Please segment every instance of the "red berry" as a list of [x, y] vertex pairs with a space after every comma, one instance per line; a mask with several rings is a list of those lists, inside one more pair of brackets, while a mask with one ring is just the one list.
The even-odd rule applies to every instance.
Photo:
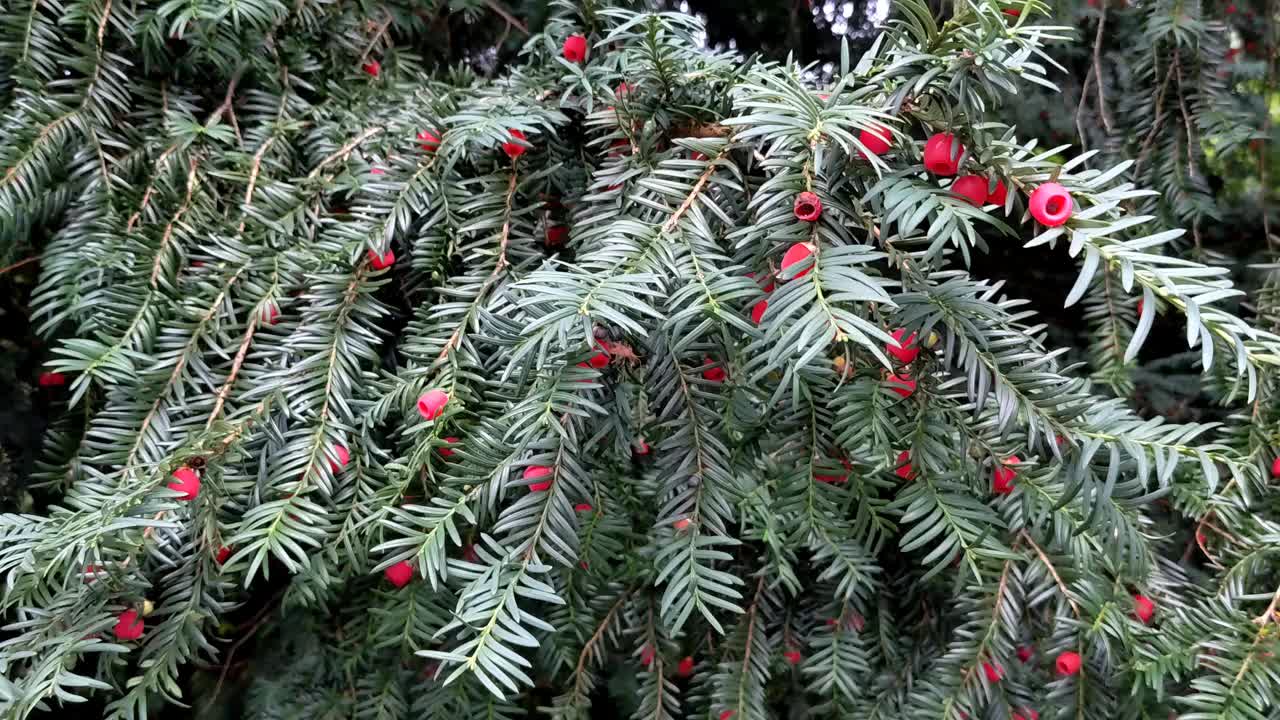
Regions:
[[993, 471], [993, 491], [998, 494], [1008, 494], [1012, 493], [1014, 485], [1013, 481], [1016, 477], [1017, 473], [1011, 466], [1016, 465], [1020, 463], [1020, 458], [1015, 455], [1008, 458], [1003, 465], [997, 466]]
[[1011, 720], [1039, 720], [1039, 715], [1036, 710], [1029, 708], [1024, 708], [1025, 715], [1018, 712], [1013, 713]]
[[[891, 148], [892, 138], [890, 130], [882, 125], [876, 124], [861, 131], [858, 138], [859, 142], [866, 148], [866, 152], [878, 156], [883, 154]], [[860, 156], [866, 157], [864, 151], [859, 151]]]
[[[526, 468], [523, 474], [524, 480], [538, 480], [545, 477], [551, 476], [554, 472], [552, 467], [546, 466], [534, 465]], [[552, 479], [539, 482], [535, 482], [529, 485], [530, 491], [535, 492], [547, 491], [552, 485]]]
[[758, 325], [761, 321], [769, 304], [768, 300], [761, 300], [753, 305], [751, 312], [751, 318], [754, 323]]
[[719, 720], [728, 720], [734, 715], [735, 711], [733, 710], [723, 710], [719, 716]]
[[1002, 668], [997, 664], [983, 662], [983, 669], [987, 679], [993, 683], [998, 682], [1002, 679], [1004, 672]]
[[721, 383], [726, 379], [727, 373], [723, 367], [715, 366], [715, 361], [709, 357], [704, 360], [703, 366], [705, 368], [702, 373], [704, 379], [716, 383]]
[[902, 451], [897, 458], [897, 467], [894, 473], [902, 479], [907, 480], [914, 479], [915, 473], [912, 465], [910, 462], [910, 455], [909, 451]]
[[401, 588], [408, 584], [412, 579], [414, 575], [414, 567], [407, 561], [400, 561], [385, 569], [384, 574], [385, 578], [393, 585], [397, 588]]
[[471, 563], [477, 563], [480, 559], [478, 554], [476, 551], [474, 544], [469, 543], [464, 546], [462, 555], [464, 560]]
[[546, 228], [545, 244], [550, 247], [561, 247], [565, 242], [568, 235], [568, 228], [564, 226], [557, 225]]
[[1225, 9], [1226, 14], [1235, 14], [1237, 11], [1237, 6], [1233, 3], [1227, 5]]
[[888, 376], [889, 389], [902, 397], [909, 397], [916, 390], [917, 382], [904, 375], [893, 374]]
[[1058, 675], [1067, 676], [1075, 675], [1080, 670], [1082, 662], [1079, 654], [1073, 651], [1065, 651], [1058, 656], [1055, 661], [1055, 668]]
[[672, 526], [678, 531], [682, 531], [688, 528], [691, 522], [688, 518], [683, 518], [676, 521]]
[[986, 178], [978, 175], [964, 175], [953, 182], [950, 189], [952, 193], [975, 206], [982, 207], [987, 197], [988, 182]]
[[1018, 9], [1002, 9], [1003, 14], [1007, 15], [1011, 17], [1019, 17], [1022, 12]]
[[1002, 180], [998, 179], [994, 188], [988, 194], [986, 198], [986, 203], [1003, 207], [1007, 199], [1007, 189]]
[[364, 72], [372, 77], [378, 77], [380, 73], [380, 64], [378, 60], [374, 59], [367, 62], [362, 65], [362, 69]]
[[438, 389], [432, 389], [420, 396], [417, 402], [417, 407], [418, 411], [422, 417], [428, 420], [433, 420], [439, 417], [442, 413], [444, 408], [451, 398], [445, 391]]
[[349, 450], [343, 445], [337, 443], [333, 448], [332, 457], [327, 458], [331, 472], [337, 474], [349, 464], [350, 456]]
[[635, 455], [643, 456], [648, 455], [651, 449], [648, 443], [644, 440], [640, 439], [634, 450]]
[[797, 219], [808, 222], [813, 222], [819, 219], [822, 211], [822, 205], [821, 201], [817, 195], [808, 191], [797, 194], [793, 204], [793, 212]]
[[42, 387], [56, 387], [66, 385], [66, 378], [64, 374], [57, 372], [43, 372], [38, 378], [38, 385]]
[[1016, 654], [1020, 661], [1024, 663], [1028, 662], [1033, 657], [1034, 651], [1032, 647], [1023, 645], [1017, 648]]
[[279, 308], [273, 303], [265, 304], [260, 312], [260, 318], [263, 323], [271, 325], [277, 324], [280, 316]]
[[585, 59], [587, 47], [587, 42], [585, 37], [579, 34], [568, 36], [563, 44], [562, 51], [563, 56], [568, 62], [577, 63], [581, 62]]
[[588, 360], [588, 364], [591, 368], [599, 370], [605, 368], [609, 365], [610, 361], [609, 355], [603, 351], [594, 355]]
[[423, 130], [417, 133], [417, 138], [420, 142], [420, 146], [426, 153], [433, 153], [438, 149], [442, 139], [434, 131], [428, 130]]
[[1029, 210], [1034, 219], [1047, 227], [1057, 227], [1065, 224], [1072, 214], [1073, 208], [1073, 198], [1061, 184], [1050, 182], [1039, 185], [1032, 193], [1029, 199]]
[[579, 503], [574, 506], [574, 510], [577, 512], [591, 512], [594, 508], [588, 503]]
[[[785, 253], [781, 262], [781, 268], [784, 273], [793, 267], [805, 262], [814, 254], [816, 248], [812, 243], [806, 242], [800, 242], [792, 245]], [[793, 275], [793, 279], [797, 279], [810, 273], [814, 266], [811, 265]]]
[[377, 254], [374, 250], [369, 250], [367, 254], [371, 267], [375, 270], [383, 270], [390, 267], [395, 262], [395, 256], [393, 251], [389, 249], [386, 253], [382, 255]]
[[1278, 457], [1273, 460], [1271, 467], [1271, 474], [1273, 478], [1280, 478], [1280, 457]]
[[625, 97], [633, 90], [633, 86], [632, 86], [626, 82], [622, 82], [615, 88], [614, 93], [616, 97], [621, 98]]
[[[528, 148], [523, 144], [519, 142], [508, 141], [503, 143], [501, 147], [504, 152], [509, 158], [514, 159], [524, 154]], [[512, 138], [522, 141], [526, 139], [525, 133], [517, 129], [509, 129], [509, 133]]]
[[802, 661], [802, 656], [800, 652], [796, 650], [791, 650], [783, 653], [783, 656], [790, 665], [797, 665]]
[[641, 649], [640, 659], [643, 666], [648, 667], [652, 662], [655, 656], [655, 651], [650, 645], [646, 644]]
[[924, 165], [928, 171], [937, 175], [946, 176], [955, 175], [958, 170], [960, 158], [964, 151], [963, 145], [950, 133], [939, 133], [934, 135], [927, 141], [924, 152]]
[[1154, 616], [1156, 609], [1155, 603], [1148, 598], [1142, 595], [1136, 595], [1133, 597], [1134, 603], [1134, 613], [1137, 618], [1145, 624], [1149, 624]]
[[143, 634], [145, 628], [143, 618], [139, 616], [138, 610], [130, 609], [124, 611], [118, 616], [118, 620], [113, 629], [114, 634], [116, 638], [125, 641], [130, 641], [139, 639]]
[[175, 480], [167, 484], [167, 488], [181, 493], [179, 499], [189, 501], [195, 499], [199, 493], [201, 485], [198, 473], [191, 468], [183, 467], [173, 472], [172, 476]]
[[688, 677], [693, 674], [694, 666], [694, 661], [691, 656], [687, 656], [679, 662], [677, 670], [680, 677]]
[[223, 565], [232, 554], [232, 549], [227, 546], [221, 546], [217, 551], [215, 555], [215, 562], [219, 565]]
[[912, 333], [904, 339], [903, 337], [906, 332], [905, 328], [897, 328], [891, 335], [898, 344], [898, 346], [886, 344], [886, 351], [900, 362], [905, 364], [913, 361], [918, 355], [920, 351], [917, 342], [917, 337], [916, 333]]
[[[441, 456], [446, 458], [454, 456], [455, 451], [449, 447], [441, 447], [438, 451]], [[445, 437], [444, 441], [450, 445], [456, 444], [460, 439], [457, 437]]]

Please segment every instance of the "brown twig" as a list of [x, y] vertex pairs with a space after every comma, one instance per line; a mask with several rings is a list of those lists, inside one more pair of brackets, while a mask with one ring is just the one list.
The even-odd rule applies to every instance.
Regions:
[[1186, 149], [1187, 153], [1189, 176], [1193, 178], [1199, 174], [1195, 158], [1195, 151], [1198, 144], [1195, 137], [1191, 116], [1186, 106], [1182, 83], [1179, 54], [1175, 52], [1174, 59], [1175, 77], [1178, 88], [1178, 102], [1183, 119], [1186, 133], [1187, 145]]
[[387, 18], [381, 23], [361, 55], [359, 60], [358, 65], [363, 65], [376, 44], [383, 34], [385, 34], [393, 20], [393, 16], [388, 13]]
[[40, 257], [39, 255], [35, 255], [22, 260], [0, 269], [0, 276], [31, 263], [39, 261]]
[[382, 132], [384, 128], [376, 127], [372, 127], [363, 131], [349, 141], [336, 151], [325, 158], [308, 174], [307, 179], [313, 179], [318, 176], [321, 170], [330, 163], [349, 154], [352, 150], [365, 140]]
[[1107, 110], [1100, 58], [1100, 54], [1103, 41], [1104, 29], [1107, 18], [1107, 2], [1102, 2], [1100, 18], [1094, 41], [1093, 54], [1093, 69], [1098, 99], [1098, 110], [1104, 126], [1108, 133], [1112, 132], [1113, 126]]
[[283, 595], [286, 588], [282, 588], [264, 605], [249, 623], [248, 632], [240, 637], [229, 647], [226, 658], [223, 663], [219, 677], [209, 701], [209, 706], [213, 706], [213, 702], [217, 697], [229, 671], [235, 652], [246, 642], [253, 637], [262, 626]]
[[189, 208], [195, 184], [196, 172], [198, 165], [198, 156], [193, 155], [189, 163], [189, 168], [184, 199], [172, 218], [163, 231], [161, 241], [157, 250], [150, 279], [150, 284], [153, 290], [157, 288], [166, 248], [173, 235], [175, 226]]
[[1024, 530], [1019, 534], [1034, 550], [1053, 578], [1066, 599], [1070, 605], [1077, 618], [1081, 616], [1081, 611], [1077, 603], [1071, 596], [1067, 587], [1054, 566], [1042, 549], [1037, 545], [1027, 532]]
[[213, 410], [206, 424], [206, 429], [212, 426], [222, 409], [226, 399], [236, 379], [256, 331], [258, 317], [259, 313], [255, 313], [254, 317], [250, 318], [245, 333], [226, 380], [218, 392]]
[[[1138, 172], [1146, 157], [1163, 122], [1165, 114], [1164, 105], [1164, 99], [1174, 73], [1175, 65], [1171, 62], [1158, 92], [1154, 105], [1155, 115], [1152, 126], [1141, 146], [1134, 165], [1133, 176], [1137, 176]], [[1175, 57], [1178, 50], [1175, 49]]]
[[523, 35], [527, 36], [530, 34], [527, 26], [518, 19], [497, 0], [485, 0], [485, 4], [494, 12], [504, 19], [507, 24], [519, 30]]

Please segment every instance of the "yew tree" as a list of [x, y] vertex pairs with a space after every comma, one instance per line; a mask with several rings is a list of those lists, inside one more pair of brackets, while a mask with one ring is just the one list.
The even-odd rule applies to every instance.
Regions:
[[[1072, 36], [1041, 0], [952, 0], [939, 15], [920, 0], [894, 0], [873, 44], [826, 68], [711, 46], [697, 17], [619, 3], [555, 1], [533, 32], [502, 3], [22, 0], [0, 10], [0, 241], [38, 247], [40, 272], [29, 315], [49, 345], [41, 384], [58, 402], [27, 509], [0, 516], [0, 712], [4, 717], [487, 718], [830, 718], [1254, 720], [1280, 712], [1280, 529], [1271, 477], [1280, 474], [1279, 338], [1254, 318], [1226, 268], [1171, 253], [1181, 238], [1126, 162], [1066, 145], [1046, 148], [1008, 122], [1029, 90], [1054, 89], [1063, 73], [1046, 49]], [[1177, 327], [1231, 419], [1202, 425], [1143, 415], [1049, 338], [1035, 306], [975, 269], [999, 245], [1025, 266], [1057, 266], [1077, 277], [1061, 301], [1073, 308], [1107, 285], [1131, 361], [1153, 333]], [[497, 47], [466, 43], [465, 28], [484, 21], [502, 28]]]

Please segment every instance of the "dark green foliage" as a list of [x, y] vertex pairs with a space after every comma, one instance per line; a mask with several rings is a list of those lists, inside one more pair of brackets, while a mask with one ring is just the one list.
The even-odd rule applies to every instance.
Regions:
[[[30, 321], [54, 346], [48, 365], [72, 378], [34, 474], [40, 501], [26, 513], [0, 516], [0, 604], [8, 624], [0, 641], [0, 706], [7, 717], [80, 710], [115, 718], [153, 717], [184, 704], [227, 717], [690, 717], [1027, 718], [1268, 718], [1278, 689], [1275, 497], [1267, 478], [1280, 431], [1276, 279], [1243, 303], [1225, 260], [1183, 240], [1216, 211], [1209, 194], [1168, 155], [1179, 142], [1168, 118], [1152, 124], [1150, 161], [1126, 141], [1045, 147], [1007, 120], [1030, 88], [1053, 89], [1061, 73], [1049, 52], [1072, 35], [1041, 2], [956, 1], [942, 14], [919, 0], [898, 0], [883, 33], [860, 55], [845, 48], [829, 80], [787, 60], [705, 49], [696, 17], [600, 4], [558, 2], [516, 55], [465, 24], [510, 13], [501, 3], [136, 5], [32, 2], [0, 16], [6, 142], [0, 153], [0, 238], [41, 251]], [[1222, 26], [1193, 12], [1178, 29], [1163, 26], [1160, 1], [1115, 20], [1118, 33], [1145, 26], [1149, 52], [1114, 83], [1148, 81], [1183, 52], [1200, 134], [1238, 150], [1249, 112], [1219, 77]], [[1144, 382], [1135, 358], [1156, 330], [1186, 338], [1206, 402], [1221, 403], [1223, 424], [1136, 413], [1124, 396]], [[976, 269], [996, 251], [1027, 265], [1080, 263], [1057, 302], [1083, 306], [1093, 350], [1083, 363], [1053, 342], [1039, 309]], [[946, 130], [965, 144], [964, 167], [1008, 186], [1005, 206], [971, 207], [922, 169], [923, 140]], [[1045, 230], [1027, 216], [1026, 195], [1048, 180], [1067, 186], [1078, 208], [1067, 226]], [[469, 67], [449, 68], [408, 50], [440, 36], [476, 50]], [[141, 639], [115, 641], [118, 614], [151, 607]], [[165, 486], [180, 467], [198, 468], [203, 488], [190, 502]], [[825, 208], [817, 223], [796, 220], [791, 203], [799, 191], [815, 191]], [[905, 365], [889, 353], [894, 328], [916, 334], [920, 355]], [[862, 130], [890, 126], [894, 148], [867, 159]], [[1114, 110], [1118, 128], [1152, 119], [1135, 94]], [[586, 64], [564, 61], [559, 43], [577, 31], [590, 40]], [[420, 415], [417, 398], [431, 388], [450, 396], [438, 418]], [[1079, 675], [1057, 677], [1053, 660], [1069, 650], [1085, 660]], [[1157, 602], [1151, 625], [1134, 618], [1135, 593]], [[416, 577], [399, 589], [382, 572], [405, 561]], [[785, 251], [812, 242], [812, 257], [784, 270]], [[524, 132], [518, 159], [499, 148]], [[888, 373], [918, 383], [905, 396]], [[394, 251], [389, 270], [370, 260]]]

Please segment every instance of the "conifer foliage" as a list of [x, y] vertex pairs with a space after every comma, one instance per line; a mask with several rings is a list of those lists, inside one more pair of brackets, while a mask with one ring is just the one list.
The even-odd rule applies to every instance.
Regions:
[[[1001, 117], [1031, 84], [1052, 88], [1056, 71], [1043, 46], [1066, 37], [1040, 1], [958, 0], [944, 19], [917, 0], [897, 0], [883, 33], [862, 57], [843, 56], [830, 86], [791, 62], [706, 49], [696, 18], [562, 1], [514, 64], [485, 77], [398, 49], [395, 40], [439, 34], [442, 7], [251, 1], [205, 5], [33, 0], [6, 7], [0, 22], [6, 144], [0, 150], [0, 211], [4, 241], [39, 244], [43, 274], [31, 309], [53, 348], [46, 370], [65, 379], [66, 413], [50, 431], [39, 478], [51, 501], [36, 513], [0, 515], [0, 704], [7, 718], [75, 710], [84, 699], [106, 718], [157, 717], [165, 706], [230, 704], [241, 717], [715, 717], [1000, 718], [1266, 718], [1280, 695], [1274, 502], [1268, 482], [1279, 443], [1274, 398], [1280, 339], [1238, 318], [1227, 270], [1163, 254], [1183, 231], [1159, 225], [1125, 171], [1025, 139]], [[1227, 428], [1141, 417], [1095, 388], [1047, 342], [1033, 308], [967, 269], [977, 253], [1025, 238], [1025, 263], [1081, 263], [1071, 305], [1105, 272], [1125, 294], [1184, 320], [1186, 337], [1233, 401], [1254, 409]], [[1135, 353], [1152, 328], [1146, 313], [1130, 336]]]

